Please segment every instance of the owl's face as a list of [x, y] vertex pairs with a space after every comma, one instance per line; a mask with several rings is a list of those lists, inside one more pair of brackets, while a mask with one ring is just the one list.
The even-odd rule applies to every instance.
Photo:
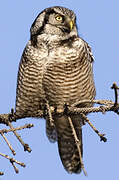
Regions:
[[31, 36], [36, 36], [42, 34], [58, 35], [61, 36], [70, 36], [74, 35], [77, 36], [76, 20], [76, 16], [75, 16], [74, 12], [68, 9], [63, 7], [57, 7], [59, 6], [55, 7], [48, 8], [43, 11], [38, 15], [36, 19], [32, 25], [31, 30]]

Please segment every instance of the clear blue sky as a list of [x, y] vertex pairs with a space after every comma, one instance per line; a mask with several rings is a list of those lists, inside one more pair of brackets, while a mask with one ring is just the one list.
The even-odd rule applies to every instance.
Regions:
[[[79, 29], [79, 35], [82, 37], [91, 45], [95, 59], [94, 67], [95, 85], [96, 83], [97, 94], [96, 98], [101, 99], [105, 98], [114, 100], [114, 96], [113, 92], [110, 88], [112, 83], [116, 81], [119, 86], [119, 0], [102, 0], [98, 1], [92, 0], [42, 0], [44, 1], [36, 0], [26, 0], [14, 1], [5, 0], [0, 2], [0, 80], [0, 113], [8, 113], [11, 107], [14, 107], [15, 101], [17, 70], [18, 72], [18, 65], [24, 48], [30, 36], [29, 31], [31, 25], [38, 13], [42, 11], [44, 8], [56, 5], [64, 6], [73, 9], [77, 15], [77, 21]], [[99, 138], [97, 136], [88, 125], [83, 127], [84, 164], [89, 176], [86, 178], [82, 173], [79, 175], [70, 175], [64, 170], [59, 157], [57, 148], [57, 144], [51, 144], [46, 137], [45, 132], [45, 121], [36, 119], [19, 120], [15, 125], [22, 125], [27, 122], [34, 123], [35, 127], [31, 130], [24, 130], [19, 133], [23, 138], [25, 142], [29, 143], [32, 150], [31, 154], [26, 153], [13, 135], [9, 133], [8, 138], [16, 151], [17, 152], [16, 159], [23, 162], [27, 165], [25, 169], [18, 166], [20, 173], [17, 175], [6, 159], [0, 157], [0, 170], [4, 170], [5, 174], [1, 179], [6, 180], [37, 179], [43, 179], [62, 180], [60, 179], [77, 180], [99, 180], [106, 179], [110, 180], [115, 179], [119, 179], [119, 117], [113, 113], [108, 113], [104, 115], [100, 114], [90, 115], [89, 117], [94, 124], [102, 133], [106, 133], [108, 139], [107, 143], [100, 142]], [[0, 151], [9, 155], [11, 155], [7, 146], [0, 136]]]

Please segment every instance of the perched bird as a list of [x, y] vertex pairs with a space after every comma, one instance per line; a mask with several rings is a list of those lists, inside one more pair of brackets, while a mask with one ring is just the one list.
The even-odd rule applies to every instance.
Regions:
[[[86, 41], [79, 37], [76, 22], [76, 17], [73, 11], [63, 7], [57, 6], [55, 7], [47, 8], [38, 15], [31, 27], [30, 32], [31, 34], [30, 39], [24, 50], [20, 63], [19, 67], [17, 83], [16, 102], [16, 115], [19, 115], [23, 117], [35, 117], [40, 118], [41, 116], [37, 112], [43, 112], [47, 101], [49, 106], [53, 107], [59, 111], [63, 111], [65, 104], [71, 105], [77, 101], [88, 99], [89, 100], [93, 100], [95, 97], [95, 87], [93, 77], [93, 58], [91, 49]], [[79, 154], [72, 131], [68, 118], [67, 113], [59, 114], [57, 113], [52, 115], [54, 126], [52, 126], [47, 116], [46, 117], [46, 133], [50, 141], [53, 142], [57, 141], [59, 150], [60, 157], [64, 167], [69, 173], [81, 173], [81, 160]], [[83, 154], [82, 139], [82, 127], [83, 119], [78, 115], [70, 115], [71, 120], [80, 143], [81, 154]], [[88, 107], [93, 106], [92, 104], [83, 103], [78, 107]]]

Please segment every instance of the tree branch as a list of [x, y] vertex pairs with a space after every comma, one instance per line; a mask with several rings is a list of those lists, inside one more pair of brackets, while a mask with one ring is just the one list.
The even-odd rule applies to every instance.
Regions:
[[107, 138], [103, 136], [105, 136], [105, 134], [101, 134], [94, 126], [89, 120], [86, 116], [86, 115], [82, 113], [80, 114], [82, 117], [82, 119], [84, 119], [95, 132], [100, 138], [101, 141], [106, 142], [107, 140]]
[[[67, 107], [67, 113], [70, 114], [76, 114], [85, 113], [83, 114], [90, 113], [100, 112], [104, 113], [110, 111], [117, 113], [119, 116], [119, 110], [118, 95], [118, 91], [119, 87], [114, 83], [111, 88], [114, 89], [115, 95], [115, 102], [114, 102], [110, 100], [84, 100], [78, 101], [71, 105], [66, 105]], [[13, 112], [13, 107], [11, 110], [11, 113], [5, 114], [0, 114], [0, 123], [8, 125], [9, 122], [15, 122], [15, 121], [20, 119], [30, 117], [28, 116], [19, 116], [14, 113]], [[65, 107], [64, 110], [58, 110], [51, 106], [51, 108], [46, 102], [47, 111], [46, 109], [45, 114], [39, 110], [38, 109], [37, 113], [32, 115], [32, 117], [36, 117], [36, 114], [41, 116], [44, 117], [48, 115], [50, 118], [51, 124], [53, 123], [53, 119], [52, 121], [50, 113], [51, 111], [52, 115], [53, 113], [57, 113], [60, 114], [65, 113]], [[76, 107], [83, 103], [99, 104], [102, 106], [94, 107], [81, 107], [83, 108]], [[49, 111], [49, 107], [50, 108], [50, 112]]]
[[16, 173], [20, 172], [19, 171], [15, 165], [14, 163], [15, 163], [23, 167], [27, 166], [23, 163], [14, 159], [15, 158], [12, 158], [9, 156], [2, 153], [0, 153], [0, 157], [1, 156], [9, 160], [9, 161], [12, 165]]
[[[26, 125], [15, 128], [14, 128], [10, 122], [8, 122], [8, 124], [10, 127], [10, 129], [4, 129], [0, 130], [0, 133], [1, 135], [4, 139], [7, 144], [13, 155], [16, 155], [16, 153], [14, 149], [12, 147], [10, 143], [7, 138], [6, 139], [5, 133], [13, 132], [16, 136], [20, 142], [23, 146], [25, 151], [28, 150], [26, 151], [31, 152], [31, 150], [28, 144], [25, 144], [21, 138], [16, 131], [16, 130], [20, 130], [33, 127], [33, 124], [26, 124]], [[10, 157], [9, 156], [2, 153], [0, 153], [0, 156], [2, 156], [8, 159], [9, 159], [9, 160], [13, 167], [16, 173], [20, 172], [19, 171], [17, 167], [16, 167], [14, 163], [16, 163], [24, 167], [25, 167], [25, 164], [18, 161]], [[2, 175], [5, 173], [1, 172], [0, 171], [0, 175]]]
[[6, 137], [3, 132], [0, 133], [1, 135], [4, 139], [7, 144], [13, 155], [16, 155], [16, 153], [14, 149], [12, 147], [10, 143]]
[[[8, 124], [14, 134], [19, 141], [22, 145], [24, 147], [24, 151], [32, 152], [30, 151], [32, 151], [28, 144], [24, 143], [24, 142], [20, 136], [16, 131], [13, 126], [9, 121]], [[28, 125], [21, 128], [26, 128], [24, 127], [29, 128], [33, 127], [33, 124], [31, 127], [31, 124]]]
[[[67, 107], [67, 113], [70, 114], [90, 113], [100, 112], [104, 113], [105, 112], [111, 111], [117, 113], [119, 116], [119, 103], [116, 104], [116, 106], [115, 106], [115, 102], [114, 102], [107, 100], [86, 100], [82, 101], [79, 101], [75, 104], [79, 104], [78, 105], [82, 103], [91, 103], [100, 104], [104, 104], [104, 105], [97, 107], [91, 107], [87, 108], [89, 107], [79, 108], [75, 107], [74, 104], [70, 106], [68, 104]], [[8, 125], [8, 122], [15, 122], [15, 121], [23, 118], [27, 118], [27, 116], [18, 116], [14, 113], [13, 117], [11, 118], [13, 119], [9, 119], [9, 116], [12, 114], [10, 113], [6, 114], [0, 114], [0, 122], [1, 124], [5, 124]], [[64, 111], [60, 112], [59, 110], [57, 111], [55, 111], [55, 109], [51, 107], [50, 106], [51, 110], [50, 109], [51, 113], [56, 113], [60, 114], [64, 113]], [[45, 114], [46, 117], [49, 114]]]
[[[61, 114], [59, 115], [65, 114], [69, 117], [69, 121], [75, 140], [77, 147], [79, 151], [79, 154], [82, 168], [84, 172], [84, 174], [86, 174], [83, 163], [80, 150], [80, 144], [76, 135], [76, 133], [71, 120], [70, 115], [73, 114], [79, 114], [84, 120], [84, 122], [87, 122], [90, 126], [98, 135], [102, 141], [106, 142], [107, 139], [103, 136], [105, 135], [100, 133], [99, 132], [93, 125], [89, 120], [86, 115], [88, 113], [102, 112], [103, 113], [110, 111], [111, 111], [119, 115], [119, 110], [118, 93], [119, 87], [115, 84], [117, 83], [113, 83], [112, 87], [110, 88], [114, 89], [115, 99], [114, 103], [110, 100], [79, 100], [73, 104], [69, 105], [65, 104], [64, 107], [64, 109], [57, 109], [52, 106], [51, 107], [47, 101], [46, 102], [46, 109], [44, 109], [44, 112], [43, 112], [39, 110], [37, 112], [33, 113], [31, 117], [49, 117], [50, 125], [53, 126], [54, 126], [54, 121], [52, 117], [52, 115]], [[28, 144], [24, 143], [24, 142], [20, 136], [16, 131], [21, 130], [25, 128], [30, 128], [34, 126], [32, 124], [28, 124], [20, 127], [14, 128], [11, 122], [15, 122], [19, 119], [30, 117], [28, 116], [16, 115], [16, 114], [12, 108], [10, 113], [6, 114], [0, 114], [0, 123], [3, 124], [4, 124], [10, 127], [10, 129], [4, 129], [0, 130], [0, 133], [8, 145], [14, 156], [16, 153], [9, 142], [4, 134], [9, 132], [13, 132], [14, 134], [23, 146], [25, 151], [31, 152], [31, 150]], [[15, 172], [17, 173], [19, 172], [17, 168], [14, 163], [16, 163], [24, 167], [25, 167], [25, 164], [18, 161], [12, 158], [7, 155], [0, 153], [0, 156], [2, 156], [8, 159], [14, 168]], [[87, 103], [92, 105], [93, 104], [101, 105], [100, 106], [94, 107], [81, 107], [81, 105]], [[0, 172], [0, 175], [3, 175], [3, 172]]]

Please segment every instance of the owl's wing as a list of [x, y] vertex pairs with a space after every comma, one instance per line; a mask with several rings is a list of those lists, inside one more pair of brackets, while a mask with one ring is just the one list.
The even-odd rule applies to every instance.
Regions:
[[43, 65], [42, 59], [38, 58], [38, 54], [36, 58], [35, 58], [33, 53], [30, 48], [26, 47], [23, 53], [19, 66], [18, 76], [17, 81], [16, 100], [16, 113], [17, 115], [21, 115], [25, 117], [35, 117], [40, 116], [36, 114], [38, 110], [42, 109], [44, 95], [42, 87], [42, 75], [43, 71], [42, 69]]
[[85, 44], [87, 44], [87, 48], [89, 55], [91, 59], [91, 63], [92, 62], [94, 61], [94, 57], [92, 51], [92, 50], [88, 43]]
[[85, 54], [86, 52], [89, 56], [89, 59], [88, 59], [90, 62], [94, 62], [94, 58], [91, 47], [90, 46], [84, 39], [80, 38], [78, 39], [83, 41], [81, 42], [83, 42], [85, 46], [85, 51], [86, 49]]

